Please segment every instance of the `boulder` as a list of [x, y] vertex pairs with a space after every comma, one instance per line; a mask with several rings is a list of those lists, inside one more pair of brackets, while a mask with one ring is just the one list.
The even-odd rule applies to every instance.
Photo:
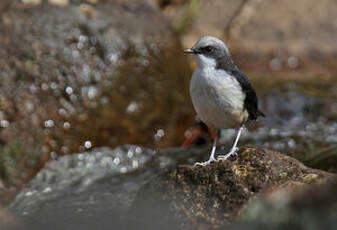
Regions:
[[260, 197], [249, 202], [242, 211], [237, 223], [234, 224], [230, 229], [259, 229], [263, 226], [266, 229], [283, 229], [287, 230], [296, 229], [311, 229], [316, 230], [323, 229], [332, 230], [337, 228], [337, 200], [336, 196], [337, 192], [337, 180], [334, 180], [328, 183], [310, 186], [305, 186], [299, 189], [298, 186], [288, 186], [272, 192], [266, 196]]
[[157, 229], [160, 225], [162, 229], [206, 229], [223, 228], [233, 222], [239, 215], [242, 209], [248, 201], [260, 194], [278, 189], [283, 186], [290, 184], [295, 184], [301, 186], [308, 184], [319, 184], [325, 182], [336, 175], [307, 167], [297, 160], [275, 151], [260, 148], [250, 147], [245, 147], [240, 149], [237, 156], [233, 156], [229, 160], [212, 163], [204, 167], [198, 166], [180, 166], [163, 174], [152, 180], [142, 187], [138, 193], [127, 218], [130, 224], [129, 228], [134, 228], [137, 226], [146, 226], [145, 229]]
[[5, 208], [0, 205], [0, 225], [2, 230], [4, 230], [18, 228], [19, 224], [19, 223]]
[[0, 2], [0, 76], [2, 80], [0, 84], [0, 117], [1, 125], [0, 142], [3, 146], [3, 158], [13, 163], [5, 162], [6, 167], [2, 177], [11, 184], [19, 185], [39, 170], [50, 157], [54, 158], [60, 155], [86, 150], [96, 146], [115, 146], [125, 143], [132, 143], [153, 146], [178, 145], [184, 140], [184, 132], [193, 118], [193, 111], [188, 94], [188, 86], [190, 71], [182, 47], [173, 30], [160, 11], [150, 6], [144, 1], [67, 1], [5, 0]]

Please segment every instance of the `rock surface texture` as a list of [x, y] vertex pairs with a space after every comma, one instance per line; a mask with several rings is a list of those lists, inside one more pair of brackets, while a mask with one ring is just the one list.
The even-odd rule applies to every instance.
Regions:
[[291, 186], [271, 193], [264, 197], [260, 197], [249, 202], [240, 215], [240, 223], [233, 225], [231, 229], [261, 229], [262, 225], [264, 229], [280, 229], [284, 230], [297, 229], [318, 229], [332, 230], [337, 228], [337, 179], [326, 184], [320, 184], [308, 187], [304, 187], [300, 189]]
[[298, 161], [292, 158], [275, 151], [252, 147], [245, 147], [240, 149], [237, 156], [235, 156], [226, 161], [216, 162], [204, 167], [196, 166], [179, 166], [177, 169], [167, 172], [146, 184], [140, 189], [128, 216], [130, 225], [130, 228], [141, 225], [153, 229], [160, 226], [165, 226], [164, 229], [206, 229], [221, 228], [233, 222], [240, 213], [247, 201], [259, 194], [272, 191], [289, 185], [302, 186], [308, 184], [323, 183], [336, 175], [319, 170], [308, 168]]
[[[31, 176], [20, 172], [26, 172], [25, 167], [34, 167], [32, 174], [39, 170], [51, 153], [61, 155], [82, 150], [86, 140], [89, 147], [100, 146], [114, 146], [124, 143], [134, 143], [144, 145], [179, 145], [183, 140], [183, 134], [189, 123], [193, 111], [188, 94], [189, 72], [188, 65], [177, 36], [161, 12], [151, 7], [143, 1], [65, 1], [60, 5], [53, 1], [41, 1], [1, 0], [0, 5], [0, 106], [1, 110], [0, 119], [5, 121], [1, 126], [0, 142], [4, 145], [2, 155], [11, 155], [11, 151], [20, 152], [30, 162], [15, 163], [17, 175], [7, 175], [8, 169], [0, 173], [12, 183], [21, 184], [23, 179]], [[5, 162], [6, 167], [12, 164]]]

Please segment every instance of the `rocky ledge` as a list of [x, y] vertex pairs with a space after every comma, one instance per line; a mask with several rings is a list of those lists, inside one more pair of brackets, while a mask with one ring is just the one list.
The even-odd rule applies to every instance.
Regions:
[[127, 216], [129, 229], [142, 226], [146, 229], [188, 229], [213, 229], [222, 228], [237, 220], [241, 212], [252, 198], [286, 188], [303, 187], [310, 184], [320, 184], [335, 179], [336, 175], [307, 167], [297, 160], [275, 151], [253, 147], [244, 147], [239, 150], [238, 156], [233, 156], [229, 160], [211, 163], [207, 166], [180, 166], [175, 169], [169, 170], [150, 181], [140, 189]]

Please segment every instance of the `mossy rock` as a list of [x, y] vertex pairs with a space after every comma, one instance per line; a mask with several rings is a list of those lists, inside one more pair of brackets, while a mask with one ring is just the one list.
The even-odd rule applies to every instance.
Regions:
[[336, 175], [322, 171], [306, 167], [302, 163], [295, 159], [275, 151], [253, 147], [244, 147], [239, 150], [238, 156], [233, 156], [229, 160], [212, 163], [206, 166], [180, 166], [176, 169], [168, 171], [149, 182], [140, 189], [128, 216], [130, 228], [137, 226], [143, 226], [152, 229], [161, 226], [161, 229], [208, 229], [221, 228], [228, 225], [234, 221], [248, 200], [262, 193], [275, 190], [277, 188], [291, 185], [300, 186], [311, 184], [323, 183]]

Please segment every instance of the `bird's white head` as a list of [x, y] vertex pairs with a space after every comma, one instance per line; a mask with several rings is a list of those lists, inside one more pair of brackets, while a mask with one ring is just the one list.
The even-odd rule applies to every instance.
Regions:
[[203, 36], [192, 48], [184, 50], [184, 52], [193, 54], [196, 58], [197, 66], [200, 68], [215, 68], [218, 64], [220, 62], [232, 62], [231, 56], [229, 50], [224, 42], [217, 38], [212, 36]]

